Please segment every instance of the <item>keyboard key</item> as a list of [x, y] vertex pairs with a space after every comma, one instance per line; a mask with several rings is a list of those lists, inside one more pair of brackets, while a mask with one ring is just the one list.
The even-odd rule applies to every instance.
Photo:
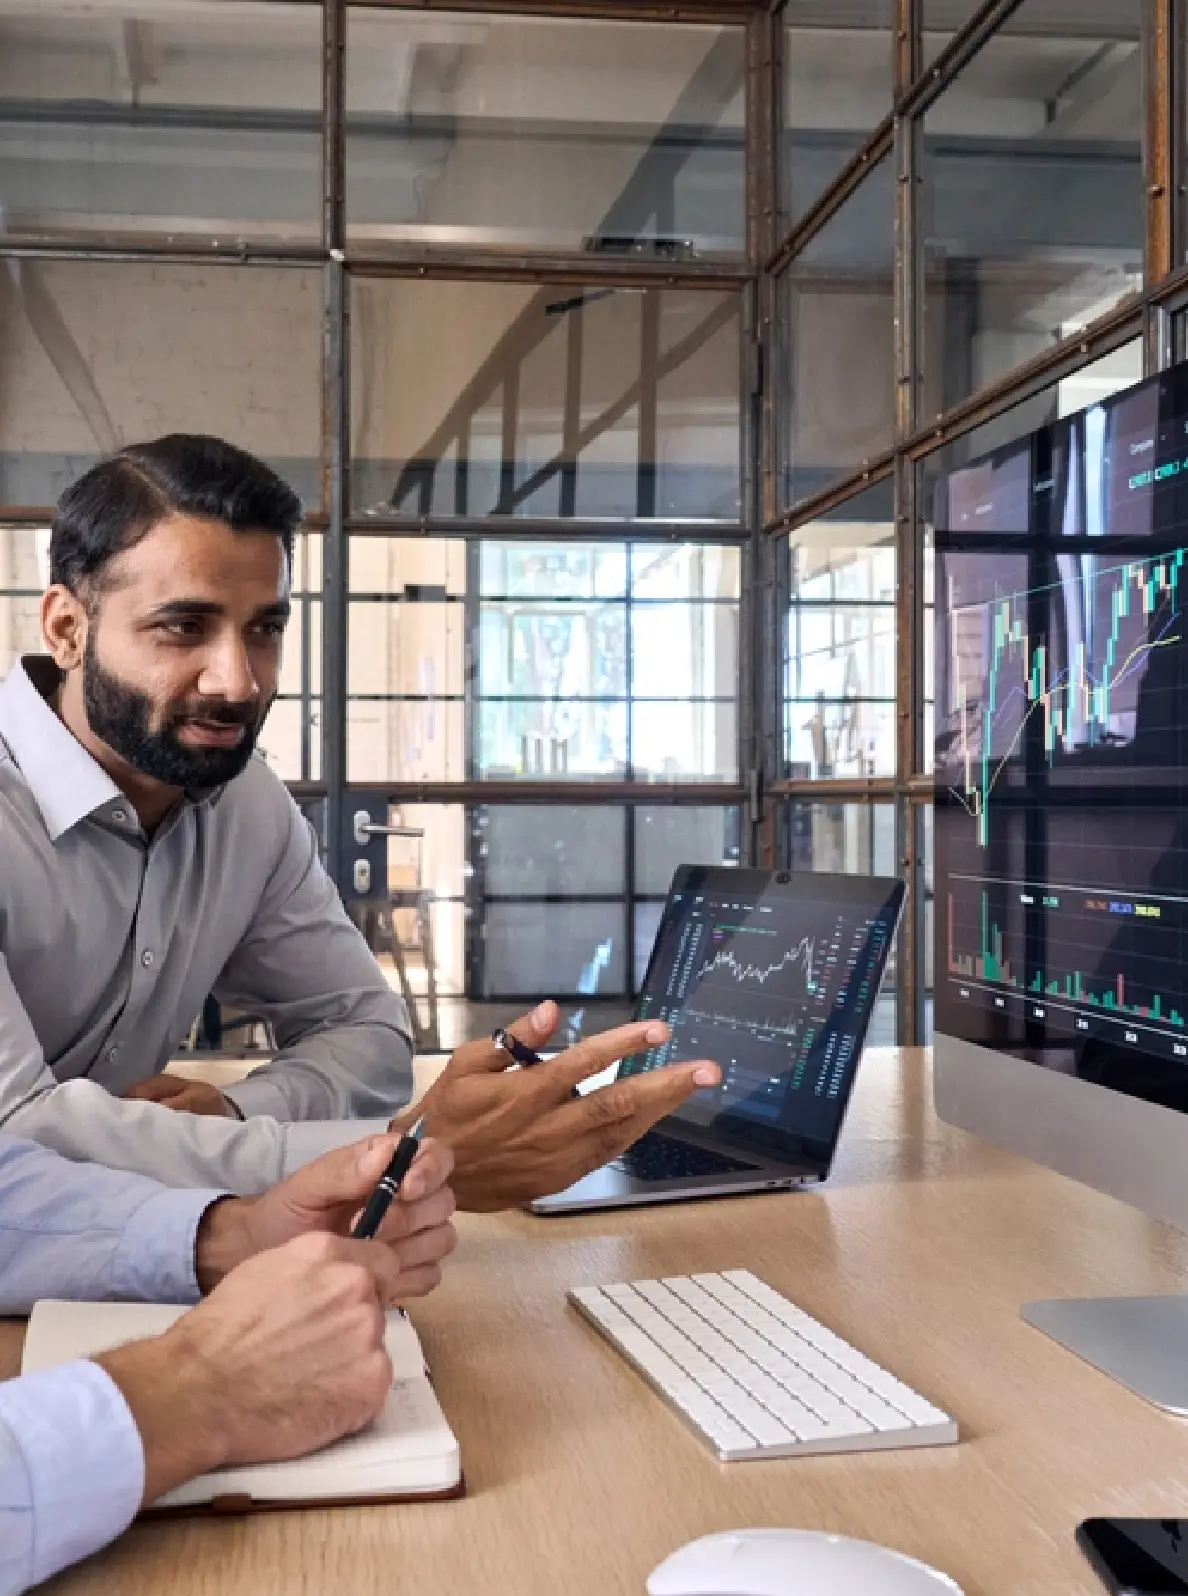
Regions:
[[714, 1400], [698, 1388], [674, 1398], [676, 1406], [723, 1451], [749, 1451], [755, 1448], [755, 1439]]
[[611, 1166], [644, 1181], [655, 1181], [686, 1177], [697, 1177], [751, 1170], [758, 1168], [752, 1163], [684, 1142], [652, 1130], [612, 1162]]

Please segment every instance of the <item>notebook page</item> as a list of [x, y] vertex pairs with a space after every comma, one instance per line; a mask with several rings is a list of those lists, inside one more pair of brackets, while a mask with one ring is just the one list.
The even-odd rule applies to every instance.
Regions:
[[[22, 1373], [31, 1373], [80, 1358], [90, 1357], [123, 1344], [164, 1333], [187, 1309], [179, 1306], [123, 1303], [82, 1303], [47, 1299], [36, 1304], [30, 1317], [22, 1361]], [[387, 1316], [385, 1344], [393, 1364], [395, 1381], [422, 1377], [427, 1372], [420, 1341], [411, 1321], [392, 1311]]]
[[103, 1352], [125, 1343], [158, 1335], [167, 1330], [185, 1310], [176, 1306], [115, 1303], [78, 1303], [50, 1299], [37, 1302], [29, 1319], [21, 1365], [22, 1373], [28, 1374]]

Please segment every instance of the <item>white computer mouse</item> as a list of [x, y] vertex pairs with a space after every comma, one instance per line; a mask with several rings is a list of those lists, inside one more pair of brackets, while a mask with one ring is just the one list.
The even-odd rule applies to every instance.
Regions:
[[949, 1577], [906, 1556], [871, 1543], [823, 1533], [786, 1529], [751, 1529], [705, 1536], [682, 1547], [655, 1569], [647, 1581], [648, 1596], [962, 1596], [960, 1589]]

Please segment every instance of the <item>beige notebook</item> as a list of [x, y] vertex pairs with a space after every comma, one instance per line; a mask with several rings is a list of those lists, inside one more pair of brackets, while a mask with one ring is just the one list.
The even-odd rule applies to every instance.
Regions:
[[[385, 1339], [395, 1375], [384, 1409], [365, 1430], [297, 1460], [222, 1470], [202, 1476], [163, 1495], [149, 1511], [226, 1512], [351, 1504], [458, 1495], [462, 1490], [459, 1450], [430, 1383], [419, 1339], [409, 1319], [390, 1313]], [[125, 1343], [164, 1332], [185, 1310], [181, 1307], [116, 1303], [93, 1304], [48, 1300], [37, 1303], [29, 1320], [21, 1372], [30, 1373], [103, 1352]]]

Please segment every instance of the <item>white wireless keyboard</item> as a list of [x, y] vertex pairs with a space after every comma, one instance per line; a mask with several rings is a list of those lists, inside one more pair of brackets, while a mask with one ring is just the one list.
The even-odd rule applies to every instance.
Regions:
[[959, 1439], [956, 1422], [749, 1272], [736, 1270], [572, 1289], [568, 1298], [724, 1461], [954, 1443]]

